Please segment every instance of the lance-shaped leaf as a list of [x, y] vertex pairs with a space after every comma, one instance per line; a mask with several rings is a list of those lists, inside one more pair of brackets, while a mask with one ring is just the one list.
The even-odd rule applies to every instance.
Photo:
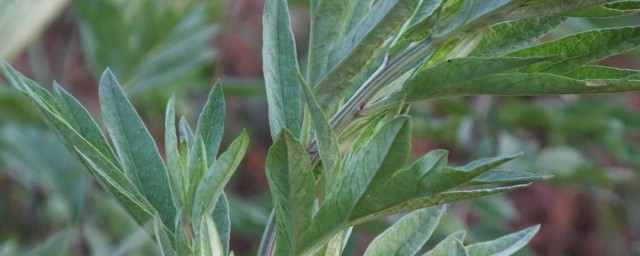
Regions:
[[187, 198], [188, 206], [193, 202], [194, 196], [198, 187], [202, 180], [204, 173], [210, 168], [207, 168], [208, 164], [208, 160], [206, 156], [205, 146], [203, 141], [201, 137], [196, 137], [194, 140], [194, 144], [188, 157], [187, 168], [186, 168], [188, 176], [188, 183]]
[[301, 129], [302, 108], [301, 95], [301, 84], [299, 78], [299, 71], [293, 35], [291, 30], [289, 14], [286, 0], [268, 0], [265, 4], [263, 19], [263, 63], [267, 97], [269, 108], [270, 129], [272, 138], [276, 138], [279, 132], [284, 128], [290, 130], [295, 137], [299, 137]]
[[465, 83], [451, 86], [450, 90], [445, 94], [440, 94], [442, 97], [474, 95], [533, 95], [566, 94], [599, 93], [608, 93], [640, 90], [640, 81], [628, 79], [612, 80], [579, 80], [551, 74], [541, 73], [510, 73], [492, 75]]
[[35, 103], [43, 105], [42, 107], [48, 107], [52, 112], [57, 113], [57, 105], [55, 100], [53, 96], [45, 89], [30, 79], [21, 74], [14, 69], [6, 62], [1, 62], [3, 75], [5, 76], [12, 86], [21, 91], [29, 95], [31, 100], [35, 101]]
[[418, 210], [408, 214], [401, 219], [374, 239], [365, 252], [364, 256], [387, 255], [415, 255], [424, 245], [428, 240], [437, 226], [445, 210], [445, 206], [437, 206]]
[[330, 238], [333, 234], [345, 228], [345, 224], [355, 217], [367, 213], [369, 201], [367, 191], [383, 184], [398, 170], [404, 166], [408, 159], [410, 151], [410, 126], [408, 116], [403, 116], [394, 119], [384, 126], [354, 155], [346, 160], [339, 183], [336, 183], [316, 214], [312, 226], [307, 229], [302, 239], [306, 243], [302, 246], [306, 251], [320, 245]]
[[56, 83], [54, 81], [54, 97], [59, 111], [58, 113], [67, 124], [77, 132], [110, 161], [113, 163], [118, 163], [117, 159], [106, 139], [102, 133], [99, 126], [84, 107], [72, 96], [65, 90]]
[[173, 201], [166, 169], [153, 139], [111, 72], [107, 70], [100, 79], [99, 93], [103, 116], [106, 126], [122, 164], [125, 174], [148, 200], [158, 212], [164, 223], [173, 223], [175, 219], [176, 209]]
[[307, 228], [311, 221], [312, 211], [314, 201], [315, 189], [315, 184], [310, 161], [305, 149], [287, 130], [283, 130], [278, 137], [269, 151], [266, 163], [266, 172], [272, 194], [276, 216], [276, 250], [274, 255], [297, 255], [303, 253], [298, 251], [297, 252], [300, 241], [300, 235]]
[[628, 77], [633, 78], [631, 77], [638, 74], [638, 70], [621, 69], [617, 68], [603, 66], [587, 65], [574, 70], [564, 75], [567, 77], [580, 80], [615, 80], [622, 79]]
[[464, 240], [466, 233], [465, 231], [458, 231], [450, 235], [440, 242], [431, 250], [424, 254], [424, 256], [441, 256], [458, 255], [456, 245], [457, 247], [457, 242], [461, 242]]
[[322, 109], [318, 104], [313, 95], [313, 93], [307, 84], [303, 82], [303, 92], [305, 99], [311, 118], [312, 123], [316, 134], [317, 145], [319, 152], [318, 152], [322, 161], [325, 179], [325, 186], [328, 188], [332, 187], [339, 173], [340, 157], [339, 147], [335, 133], [323, 113]]
[[537, 1], [529, 1], [522, 6], [505, 16], [505, 20], [519, 19], [526, 18], [547, 16], [562, 15], [572, 16], [567, 12], [596, 5], [614, 2], [619, 0], [565, 0], [561, 1], [553, 0], [539, 0]]
[[420, 181], [418, 190], [421, 195], [427, 195], [442, 192], [462, 184], [500, 165], [519, 157], [522, 154], [518, 154], [514, 155], [508, 155], [496, 157], [480, 159], [472, 162], [464, 166], [455, 168], [448, 167], [442, 168], [436, 168], [423, 176]]
[[328, 241], [326, 245], [315, 253], [316, 256], [338, 256], [343, 255], [343, 252], [351, 234], [354, 227], [350, 227], [342, 231], [337, 234]]
[[222, 86], [218, 80], [211, 91], [206, 103], [199, 117], [195, 134], [195, 137], [199, 137], [203, 140], [206, 158], [209, 166], [213, 163], [217, 156], [218, 150], [223, 133], [225, 113], [224, 97], [223, 94]]
[[378, 1], [370, 13], [362, 22], [359, 27], [355, 28], [345, 39], [340, 49], [337, 49], [334, 54], [339, 59], [338, 64], [329, 71], [325, 76], [317, 80], [321, 82], [314, 85], [316, 99], [327, 115], [333, 115], [339, 102], [344, 98], [347, 88], [354, 83], [360, 74], [366, 71], [370, 68], [370, 64], [375, 63], [378, 59], [371, 56], [377, 56], [385, 50], [388, 40], [398, 32], [406, 21], [412, 14], [419, 1], [415, 0], [390, 0], [388, 1]]
[[336, 63], [330, 63], [329, 59], [332, 54], [340, 45], [340, 43], [350, 30], [351, 19], [356, 20], [367, 13], [355, 9], [360, 6], [364, 7], [369, 0], [327, 0], [318, 2], [317, 7], [313, 9], [311, 20], [309, 43], [309, 47], [307, 73], [307, 78], [310, 84], [314, 85], [318, 83], [318, 79], [326, 74]]
[[625, 1], [621, 2], [617, 2], [608, 4], [593, 6], [576, 10], [574, 10], [564, 13], [564, 15], [572, 16], [577, 17], [589, 17], [602, 18], [618, 16], [627, 15], [635, 13], [640, 11], [640, 2], [636, 1]]
[[482, 58], [470, 57], [468, 58], [452, 59], [432, 67], [421, 71], [405, 83], [400, 92], [390, 97], [387, 101], [398, 101], [404, 99], [408, 101], [415, 101], [423, 99], [441, 96], [447, 96], [456, 93], [457, 85], [493, 74], [505, 72], [515, 68], [529, 65], [551, 58], [549, 57], [525, 58]]
[[508, 183], [512, 183], [516, 182], [520, 183], [525, 182], [530, 182], [549, 179], [554, 175], [532, 173], [528, 172], [520, 171], [492, 170], [491, 170], [482, 174], [481, 174], [469, 181], [464, 184], [466, 186], [482, 185], [487, 184]]
[[490, 255], [510, 255], [516, 252], [528, 244], [528, 243], [539, 230], [540, 225], [536, 225], [525, 229], [515, 233], [507, 235], [491, 241], [483, 242], [466, 246], [469, 255], [473, 256]]
[[175, 119], [175, 95], [172, 95], [167, 104], [165, 115], [165, 150], [167, 167], [171, 183], [172, 192], [177, 198], [180, 205], [184, 205], [185, 199], [185, 189], [187, 188], [186, 181], [183, 176], [183, 170], [180, 161], [180, 154], [178, 150], [178, 143]]
[[557, 74], [564, 74], [578, 68], [583, 65], [591, 63], [613, 55], [622, 53], [630, 50], [640, 45], [640, 27], [623, 27], [588, 31], [568, 36], [560, 39], [517, 51], [508, 55], [511, 57], [518, 57], [523, 58], [537, 56], [543, 56], [556, 55], [561, 58], [549, 60], [520, 69], [523, 72], [541, 72]]
[[212, 256], [225, 255], [223, 247], [215, 224], [211, 216], [205, 215], [202, 220], [199, 229], [200, 239], [199, 243], [200, 247], [200, 255], [207, 256]]
[[498, 16], [497, 13], [508, 13], [525, 0], [495, 0], [493, 1], [448, 1], [444, 3], [440, 12], [438, 20], [435, 25], [431, 38], [438, 41], [445, 40], [459, 32], [463, 32], [479, 24], [483, 24], [493, 22], [493, 18]]
[[200, 219], [209, 214], [214, 208], [223, 192], [224, 187], [228, 182], [240, 163], [247, 149], [249, 141], [246, 131], [243, 130], [238, 138], [232, 142], [229, 147], [207, 171], [199, 184], [196, 192], [192, 210], [193, 212], [193, 219]]
[[510, 21], [496, 24], [488, 28], [484, 34], [484, 36], [480, 42], [470, 54], [471, 56], [492, 57], [497, 57], [516, 50], [526, 47], [562, 23], [564, 19], [560, 17], [543, 17], [536, 18]]
[[152, 219], [156, 212], [146, 199], [136, 191], [134, 185], [121, 173], [114, 173], [112, 169], [109, 168], [105, 169], [102, 168], [103, 163], [96, 163], [77, 149], [74, 150], [77, 153], [81, 160], [105, 190], [119, 202], [125, 209], [139, 224], [143, 224]]
[[160, 219], [158, 215], [154, 216], [153, 228], [155, 235], [156, 241], [159, 245], [160, 251], [163, 256], [175, 256], [176, 252], [173, 248], [171, 241], [169, 237], [163, 228], [162, 224]]
[[350, 224], [354, 225], [366, 222], [379, 217], [410, 211], [436, 205], [445, 204], [451, 202], [469, 199], [513, 190], [526, 187], [530, 185], [531, 184], [524, 184], [498, 187], [487, 189], [479, 189], [465, 190], [445, 192], [433, 195], [425, 196], [414, 198], [404, 202], [367, 215], [351, 221]]
[[229, 212], [229, 207], [227, 198], [225, 193], [223, 192], [220, 196], [211, 214], [213, 220], [216, 225], [218, 236], [219, 234], [221, 244], [223, 248], [224, 255], [229, 255], [229, 245], [231, 222]]

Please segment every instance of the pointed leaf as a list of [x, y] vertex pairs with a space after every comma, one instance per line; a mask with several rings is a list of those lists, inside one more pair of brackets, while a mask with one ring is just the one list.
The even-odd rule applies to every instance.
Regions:
[[469, 245], [466, 248], [470, 256], [493, 255], [510, 255], [516, 252], [522, 248], [527, 245], [527, 244], [539, 230], [540, 225], [536, 225], [525, 229], [515, 233], [507, 235], [491, 241], [483, 242], [475, 244]]
[[510, 21], [497, 24], [488, 28], [482, 40], [471, 53], [470, 56], [495, 57], [501, 56], [507, 53], [526, 47], [562, 23], [564, 19], [560, 17], [543, 17], [537, 18]]
[[567, 77], [580, 80], [615, 80], [624, 78], [631, 77], [638, 74], [639, 70], [620, 69], [616, 68], [603, 66], [588, 65], [573, 70], [565, 75]]
[[563, 15], [572, 16], [566, 12], [596, 5], [618, 1], [620, 0], [564, 0], [560, 1], [554, 0], [538, 0], [536, 1], [530, 1], [512, 12], [505, 17], [507, 19], [520, 19], [524, 18], [548, 16], [559, 15]]
[[178, 150], [178, 143], [175, 120], [175, 95], [172, 95], [167, 104], [165, 118], [165, 150], [167, 167], [171, 183], [172, 192], [177, 198], [181, 205], [184, 205], [186, 184], [183, 175], [183, 171], [180, 162], [180, 154]]
[[465, 231], [457, 231], [447, 237], [439, 243], [431, 250], [424, 254], [424, 256], [440, 256], [459, 255], [454, 253], [458, 252], [457, 248], [457, 244], [462, 242], [465, 237]]
[[314, 196], [315, 184], [310, 161], [304, 147], [287, 130], [283, 130], [269, 151], [266, 164], [266, 172], [269, 183], [275, 209], [276, 213], [276, 244], [275, 255], [297, 255], [301, 253], [297, 251], [300, 235], [307, 227], [311, 221], [312, 209], [314, 201]]
[[209, 165], [213, 164], [214, 160], [217, 156], [218, 150], [222, 137], [224, 125], [225, 111], [224, 99], [222, 86], [218, 80], [214, 86], [209, 95], [206, 103], [199, 117], [195, 134], [195, 137], [200, 137], [204, 143], [206, 154], [205, 154]]
[[266, 0], [263, 18], [263, 61], [264, 73], [269, 111], [270, 129], [272, 138], [276, 138], [281, 130], [285, 128], [291, 131], [296, 138], [300, 136], [302, 112], [301, 89], [295, 44], [290, 25], [290, 19], [286, 0]]
[[513, 190], [526, 187], [530, 185], [530, 184], [525, 184], [499, 187], [487, 189], [478, 189], [457, 191], [445, 192], [437, 194], [415, 198], [391, 207], [386, 208], [378, 212], [367, 215], [351, 222], [352, 225], [366, 222], [381, 216], [385, 216], [414, 210], [431, 206], [443, 204], [451, 202], [484, 196]]
[[422, 71], [405, 83], [400, 93], [395, 94], [387, 101], [397, 101], [404, 98], [408, 101], [415, 101], [423, 99], [441, 96], [448, 96], [448, 94], [457, 93], [457, 89], [458, 85], [494, 74], [505, 72], [515, 68], [529, 65], [549, 59], [549, 57], [529, 58], [483, 58], [469, 57], [449, 60], [433, 67]]
[[154, 218], [153, 227], [155, 235], [156, 242], [157, 242], [160, 248], [161, 255], [166, 256], [174, 256], [177, 254], [174, 250], [170, 240], [168, 236], [163, 229], [162, 226], [160, 218], [156, 215]]
[[327, 115], [333, 115], [337, 108], [338, 103], [345, 97], [346, 89], [351, 86], [357, 77], [362, 73], [369, 69], [371, 64], [376, 62], [377, 58], [372, 58], [372, 56], [377, 56], [385, 50], [389, 39], [397, 33], [412, 14], [413, 10], [417, 7], [419, 0], [390, 0], [388, 1], [378, 1], [370, 13], [362, 22], [359, 27], [354, 29], [345, 39], [345, 43], [341, 47], [335, 51], [335, 56], [341, 60], [334, 62], [339, 63], [328, 72], [324, 77], [317, 79], [318, 83], [314, 84], [315, 95], [319, 105], [324, 109]]
[[207, 215], [202, 219], [200, 226], [200, 255], [207, 256], [214, 256], [225, 255], [224, 252], [216, 226], [211, 216]]
[[164, 223], [173, 223], [175, 219], [176, 209], [172, 199], [167, 172], [158, 151], [156, 144], [111, 72], [107, 69], [101, 78], [100, 82], [99, 93], [103, 116], [106, 126], [122, 164], [125, 173], [159, 213]]
[[329, 188], [332, 187], [338, 174], [338, 167], [340, 164], [340, 156], [339, 147], [336, 136], [332, 128], [324, 114], [321, 108], [316, 101], [311, 90], [307, 84], [303, 82], [303, 91], [305, 99], [311, 118], [314, 130], [316, 134], [317, 145], [324, 170], [325, 182], [325, 186]]
[[492, 1], [448, 1], [443, 4], [438, 21], [434, 26], [434, 31], [431, 38], [436, 41], [445, 40], [452, 36], [465, 31], [480, 24], [496, 22], [490, 19], [501, 16], [497, 13], [507, 13], [514, 9], [525, 0], [494, 0]]
[[72, 96], [55, 82], [54, 83], [54, 97], [57, 104], [60, 116], [77, 132], [92, 145], [110, 161], [114, 163], [118, 163], [117, 159], [98, 125], [86, 109]]
[[204, 173], [210, 168], [207, 168], [208, 162], [204, 143], [201, 137], [196, 137], [194, 140], [194, 144], [189, 155], [187, 166], [188, 180], [189, 187], [188, 185], [187, 201], [192, 203], [197, 189], [202, 180]]
[[356, 5], [368, 1], [354, 0], [324, 0], [319, 2], [317, 6], [312, 12], [309, 43], [307, 79], [311, 85], [317, 84], [319, 78], [325, 75], [336, 63], [330, 63], [329, 59], [333, 52], [339, 47], [342, 40], [349, 31], [350, 19], [354, 16], [358, 16], [365, 15], [361, 12], [356, 12]]
[[192, 210], [193, 212], [193, 219], [198, 219], [203, 218], [204, 215], [208, 215], [214, 208], [223, 192], [225, 186], [239, 165], [245, 153], [249, 143], [248, 134], [243, 130], [238, 138], [233, 141], [229, 147], [207, 171], [201, 182], [200, 182], [196, 192]]
[[618, 16], [627, 15], [635, 13], [640, 11], [640, 2], [636, 1], [624, 1], [622, 2], [618, 2], [602, 5], [593, 6], [576, 10], [574, 10], [564, 13], [564, 15], [572, 16], [577, 17], [591, 17], [602, 18]]
[[519, 70], [523, 72], [542, 72], [562, 75], [582, 66], [605, 58], [610, 56], [628, 51], [640, 45], [640, 26], [637, 27], [627, 27], [596, 30], [588, 31], [568, 36], [560, 39], [517, 51], [508, 55], [511, 57], [517, 57], [524, 58], [538, 56], [558, 55], [562, 58], [548, 60]]
[[212, 219], [216, 225], [217, 231], [220, 237], [221, 244], [223, 248], [224, 255], [229, 255], [230, 224], [231, 226], [229, 211], [229, 207], [228, 203], [227, 198], [224, 191], [220, 196], [212, 212]]
[[382, 256], [389, 255], [415, 255], [424, 245], [428, 240], [438, 224], [441, 217], [445, 210], [445, 206], [437, 206], [418, 210], [408, 214], [401, 219], [374, 239], [365, 252], [364, 256], [371, 256], [378, 255]]
[[627, 80], [623, 78], [620, 80], [579, 80], [551, 74], [541, 73], [511, 73], [509, 74], [500, 74], [492, 75], [466, 83], [452, 86], [448, 92], [439, 96], [455, 96], [478, 95], [511, 95], [515, 96], [530, 95], [567, 94], [598, 93], [608, 93], [640, 90], [640, 81], [636, 80]]
[[470, 186], [487, 184], [508, 183], [517, 182], [519, 183], [530, 182], [548, 179], [553, 175], [532, 173], [520, 171], [491, 170], [479, 175], [463, 185]]

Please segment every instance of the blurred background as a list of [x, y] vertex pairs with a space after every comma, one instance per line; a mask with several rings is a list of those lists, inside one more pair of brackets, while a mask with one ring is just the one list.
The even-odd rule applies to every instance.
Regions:
[[[219, 79], [223, 82], [227, 105], [224, 147], [245, 127], [250, 133], [251, 143], [247, 156], [226, 190], [230, 200], [232, 223], [231, 248], [239, 255], [254, 255], [271, 207], [263, 168], [270, 143], [264, 86], [261, 68], [261, 14], [264, 0], [181, 0], [0, 0], [0, 57], [37, 82], [48, 88], [54, 80], [70, 91], [100, 120], [100, 112], [97, 100], [97, 78], [108, 66], [118, 78], [159, 144], [162, 145], [164, 107], [170, 94], [176, 93], [179, 113], [194, 125], [211, 85]], [[526, 155], [509, 164], [509, 168], [553, 174], [555, 178], [514, 192], [452, 204], [434, 236], [433, 242], [456, 230], [468, 229], [468, 242], [487, 240], [538, 223], [543, 227], [529, 247], [518, 255], [640, 255], [640, 93], [611, 95], [535, 97], [494, 97], [484, 96], [436, 100], [417, 104], [412, 109], [414, 132], [413, 150], [417, 156], [437, 148], [449, 149], [452, 164], [462, 164], [477, 158], [524, 151]], [[158, 251], [149, 236], [102, 190], [45, 125], [27, 99], [0, 77], [0, 255], [157, 255]], [[572, 33], [591, 29], [640, 24], [640, 16], [628, 16], [614, 19], [570, 19], [542, 40], [550, 40]], [[309, 18], [308, 0], [291, 1], [292, 22], [300, 59], [306, 58]], [[360, 255], [367, 244], [397, 217], [390, 217], [356, 227], [345, 255]], [[601, 64], [625, 68], [640, 69], [640, 50], [604, 60]]]

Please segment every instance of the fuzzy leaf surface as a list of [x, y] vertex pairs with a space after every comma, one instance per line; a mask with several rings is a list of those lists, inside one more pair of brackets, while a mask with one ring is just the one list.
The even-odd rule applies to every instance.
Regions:
[[466, 246], [466, 249], [471, 256], [491, 255], [510, 255], [516, 252], [528, 244], [528, 243], [539, 230], [541, 225], [536, 225], [517, 232], [512, 234], [507, 235], [491, 241], [483, 242], [470, 245]]

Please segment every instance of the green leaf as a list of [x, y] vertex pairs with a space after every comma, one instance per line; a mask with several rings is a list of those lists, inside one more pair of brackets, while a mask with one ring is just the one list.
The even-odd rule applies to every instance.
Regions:
[[340, 45], [339, 43], [349, 31], [350, 19], [353, 16], [360, 16], [365, 14], [355, 12], [356, 4], [368, 1], [352, 0], [323, 0], [318, 3], [317, 7], [313, 9], [311, 21], [307, 73], [307, 78], [310, 84], [314, 85], [318, 83], [318, 79], [327, 73], [336, 63], [330, 63], [330, 56]]
[[422, 40], [428, 37], [432, 33], [433, 22], [432, 18], [442, 4], [443, 0], [422, 0], [419, 4], [415, 12], [407, 22], [404, 28], [389, 50], [389, 55], [394, 55], [414, 42]]
[[448, 256], [468, 256], [468, 253], [461, 240], [455, 240], [453, 245], [449, 248]]
[[470, 186], [486, 184], [507, 183], [518, 182], [518, 183], [538, 181], [541, 180], [550, 179], [554, 175], [532, 173], [520, 171], [491, 170], [479, 175], [463, 185]]
[[1, 62], [3, 74], [13, 87], [17, 89], [22, 92], [26, 93], [36, 104], [40, 105], [44, 108], [46, 108], [57, 114], [58, 111], [56, 102], [52, 95], [45, 89], [30, 79], [26, 78], [25, 76], [18, 72], [14, 69], [6, 62]]
[[456, 247], [458, 242], [459, 243], [463, 241], [465, 237], [465, 231], [457, 231], [447, 237], [439, 243], [431, 250], [424, 254], [424, 256], [440, 256], [459, 255], [459, 254], [454, 253], [458, 251]]
[[61, 117], [69, 125], [109, 160], [114, 163], [118, 163], [117, 157], [116, 157], [103, 134], [98, 125], [85, 108], [72, 96], [55, 82], [54, 83], [54, 97]]
[[466, 1], [446, 1], [441, 8], [438, 20], [434, 26], [434, 30], [431, 37], [435, 41], [446, 41], [451, 37], [481, 24], [490, 23], [494, 17], [500, 17], [499, 13], [508, 13], [526, 0], [495, 0], [490, 2]]
[[207, 215], [212, 211], [217, 204], [225, 186], [239, 165], [245, 153], [249, 143], [249, 138], [245, 131], [243, 130], [238, 138], [233, 141], [229, 147], [207, 171], [199, 185], [196, 192], [192, 210], [194, 214], [192, 219], [196, 219], [197, 220], [203, 218], [202, 216]]
[[323, 108], [328, 116], [334, 114], [340, 101], [345, 97], [347, 88], [353, 84], [360, 74], [368, 70], [371, 64], [376, 62], [377, 58], [372, 58], [372, 56], [377, 56], [385, 50], [389, 39], [397, 33], [412, 14], [419, 1], [415, 0], [390, 0], [388, 1], [378, 1], [368, 16], [360, 23], [359, 27], [354, 29], [345, 39], [340, 48], [333, 53], [339, 60], [334, 63], [339, 63], [330, 69], [325, 76], [318, 79], [318, 83], [314, 84], [315, 95], [319, 105]]
[[516, 252], [528, 244], [528, 243], [539, 230], [540, 225], [536, 225], [525, 229], [515, 233], [507, 235], [491, 241], [484, 242], [468, 245], [466, 248], [470, 256], [493, 255], [510, 255]]
[[560, 39], [517, 51], [508, 55], [511, 57], [518, 57], [522, 58], [540, 56], [558, 55], [561, 58], [548, 60], [519, 70], [523, 72], [541, 72], [557, 74], [561, 75], [569, 72], [580, 67], [580, 66], [594, 62], [610, 56], [628, 51], [640, 45], [640, 26], [638, 27], [628, 27], [593, 30], [568, 36]]
[[188, 158], [187, 168], [189, 187], [188, 185], [187, 200], [191, 204], [197, 189], [202, 180], [203, 175], [207, 171], [208, 161], [206, 154], [205, 147], [204, 143], [201, 137], [196, 137], [192, 148]]
[[50, 236], [44, 241], [39, 243], [33, 248], [22, 254], [23, 255], [38, 256], [61, 255], [68, 255], [72, 253], [71, 247], [74, 241], [76, 234], [73, 229], [69, 228]]
[[223, 192], [220, 196], [212, 212], [212, 218], [216, 226], [218, 235], [219, 234], [222, 247], [223, 247], [224, 255], [229, 255], [229, 245], [231, 222], [229, 212], [229, 207], [227, 198], [225, 193]]
[[581, 9], [569, 11], [563, 14], [565, 15], [577, 17], [587, 17], [602, 18], [618, 16], [627, 15], [635, 13], [640, 11], [640, 2], [636, 1], [625, 1], [621, 2], [618, 2], [602, 5], [593, 6]]
[[179, 212], [177, 216], [176, 223], [176, 255], [193, 255], [193, 249], [191, 245], [190, 246], [190, 241], [187, 234], [187, 230], [184, 228], [188, 226], [187, 220], [184, 216], [185, 208], [182, 208]]
[[266, 0], [263, 18], [263, 61], [264, 73], [269, 111], [270, 129], [272, 138], [276, 138], [281, 130], [285, 128], [291, 131], [296, 138], [300, 138], [302, 113], [301, 90], [301, 83], [299, 79], [299, 71], [293, 35], [291, 30], [289, 14], [286, 0]]
[[181, 154], [188, 154], [188, 152], [191, 152], [191, 148], [194, 143], [193, 144], [194, 137], [194, 133], [186, 119], [182, 115], [179, 122], [179, 136], [181, 144], [183, 143], [181, 142], [186, 142], [187, 147], [182, 147], [180, 148]]
[[436, 205], [445, 204], [451, 202], [484, 196], [513, 190], [529, 186], [531, 184], [522, 184], [518, 185], [506, 186], [487, 189], [479, 189], [455, 191], [445, 192], [433, 195], [424, 196], [411, 199], [404, 202], [360, 218], [351, 222], [354, 224], [362, 223], [376, 218], [381, 216], [385, 216], [402, 212], [405, 212]]
[[403, 98], [409, 101], [415, 101], [423, 99], [449, 95], [457, 93], [457, 89], [459, 85], [469, 81], [474, 82], [478, 79], [494, 74], [505, 72], [520, 67], [529, 65], [549, 59], [549, 57], [527, 58], [484, 58], [470, 57], [468, 58], [453, 59], [441, 63], [431, 68], [421, 71], [405, 83], [400, 92], [391, 97], [388, 101], [397, 101]]
[[195, 134], [196, 137], [200, 137], [204, 143], [206, 154], [205, 154], [209, 165], [212, 165], [217, 156], [217, 154], [223, 132], [224, 125], [225, 111], [224, 99], [222, 86], [218, 80], [214, 86], [209, 95], [206, 103], [199, 117]]
[[200, 226], [200, 255], [207, 256], [214, 256], [225, 255], [223, 247], [221, 243], [219, 234], [217, 233], [217, 229], [215, 224], [211, 216], [205, 215], [202, 220]]
[[421, 178], [418, 190], [421, 195], [428, 195], [442, 192], [462, 184], [496, 167], [514, 159], [520, 156], [522, 154], [517, 154], [515, 155], [508, 155], [496, 157], [479, 159], [472, 162], [464, 166], [455, 168], [448, 167], [442, 168], [436, 168], [433, 170], [428, 172], [423, 176]]
[[351, 234], [353, 227], [350, 227], [340, 232], [331, 238], [323, 248], [319, 250], [314, 254], [317, 256], [338, 256], [343, 255], [343, 252]]
[[185, 190], [187, 187], [185, 178], [183, 175], [183, 170], [180, 161], [180, 154], [178, 150], [178, 144], [175, 120], [175, 94], [172, 95], [167, 104], [165, 118], [165, 150], [167, 167], [171, 183], [172, 192], [177, 198], [180, 205], [184, 205], [186, 197]]
[[176, 209], [173, 203], [167, 172], [154, 141], [144, 124], [127, 98], [112, 73], [107, 69], [100, 80], [99, 93], [104, 121], [120, 158], [125, 174], [149, 201], [158, 212], [164, 223], [173, 223], [175, 219]]
[[619, 79], [633, 76], [638, 74], [638, 70], [621, 69], [610, 67], [603, 66], [587, 65], [574, 70], [564, 75], [567, 77], [580, 80], [615, 80]]
[[313, 95], [313, 93], [307, 84], [303, 82], [303, 92], [305, 99], [311, 118], [312, 123], [316, 134], [317, 145], [324, 169], [325, 185], [328, 189], [333, 186], [339, 174], [340, 158], [339, 145], [335, 134], [331, 126], [323, 113], [322, 109], [318, 104]]
[[408, 214], [378, 236], [373, 240], [365, 252], [364, 256], [371, 256], [378, 255], [382, 256], [389, 255], [415, 255], [421, 249], [431, 236], [445, 210], [445, 206], [437, 206], [418, 210]]
[[[559, 15], [563, 15], [570, 11], [587, 7], [602, 4], [618, 1], [619, 0], [565, 0], [561, 1], [553, 0], [535, 0], [533, 1], [529, 1], [506, 16], [505, 19], [518, 19], [536, 17]], [[571, 16], [569, 13], [567, 16]]]
[[121, 204], [133, 218], [141, 225], [152, 219], [156, 212], [152, 205], [138, 192], [134, 185], [125, 177], [123, 173], [114, 171], [114, 168], [104, 168], [105, 163], [95, 162], [86, 155], [76, 148], [75, 151], [79, 156], [81, 160], [104, 189]]
[[439, 96], [455, 96], [478, 95], [486, 94], [491, 95], [537, 95], [560, 94], [602, 93], [608, 93], [640, 90], [640, 81], [636, 80], [579, 80], [551, 74], [541, 73], [511, 73], [509, 74], [501, 74], [491, 75], [484, 78], [457, 85], [451, 86], [450, 91], [446, 94], [442, 94]]
[[155, 239], [158, 244], [160, 249], [161, 255], [166, 256], [175, 256], [176, 254], [175, 250], [174, 250], [170, 240], [168, 236], [165, 232], [162, 226], [161, 221], [158, 215], [157, 214], [154, 218], [153, 227], [155, 235]]
[[310, 161], [303, 145], [298, 142], [288, 130], [283, 130], [270, 149], [268, 155], [266, 163], [266, 172], [269, 183], [275, 209], [276, 213], [276, 250], [274, 255], [296, 255], [303, 253], [297, 250], [301, 239], [300, 235], [307, 228], [311, 221], [314, 198], [315, 184]]
[[371, 201], [369, 191], [374, 190], [378, 187], [383, 187], [387, 180], [408, 161], [410, 150], [410, 125], [408, 116], [402, 116], [394, 119], [380, 129], [354, 156], [347, 159], [340, 178], [340, 182], [335, 184], [330, 193], [320, 207], [314, 218], [312, 225], [305, 232], [302, 239], [306, 243], [301, 247], [308, 250], [323, 243], [335, 233], [344, 228], [349, 221], [365, 214], [369, 214], [370, 209], [376, 207]]
[[539, 18], [535, 18], [498, 23], [488, 28], [481, 41], [470, 54], [470, 56], [491, 57], [497, 57], [522, 48], [532, 43], [537, 39], [543, 36], [562, 23], [564, 19], [560, 17], [543, 17]]

